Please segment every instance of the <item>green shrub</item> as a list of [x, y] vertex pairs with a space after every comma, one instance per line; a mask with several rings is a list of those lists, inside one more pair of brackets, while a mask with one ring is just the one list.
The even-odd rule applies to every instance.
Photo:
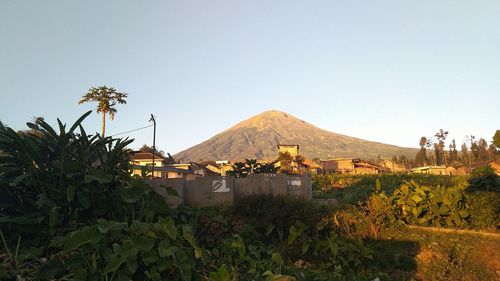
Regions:
[[373, 191], [373, 187], [378, 179], [381, 184], [381, 190], [388, 193], [391, 193], [402, 185], [406, 181], [413, 181], [421, 185], [435, 187], [439, 186], [448, 187], [459, 187], [464, 188], [468, 185], [466, 176], [450, 176], [440, 175], [418, 174], [394, 173], [382, 173], [384, 174], [372, 175], [326, 174], [313, 175], [314, 198], [332, 198], [337, 199], [342, 205], [353, 204], [367, 200]]
[[[463, 227], [467, 224], [467, 220], [470, 215], [466, 208], [466, 201], [463, 189], [458, 187], [443, 187], [431, 188], [427, 186], [420, 185], [413, 180], [402, 185], [389, 196], [382, 192], [377, 193], [372, 195], [365, 208], [368, 214], [374, 212], [378, 209], [384, 211], [380, 215], [379, 221], [400, 222], [407, 224], [430, 225], [436, 226]], [[377, 202], [372, 206], [368, 203]]]
[[96, 224], [83, 227], [69, 233], [63, 237], [56, 237], [51, 244], [53, 248], [59, 250], [56, 254], [51, 256], [48, 262], [44, 263], [37, 275], [42, 279], [76, 277], [82, 280], [96, 280], [104, 278], [108, 280], [143, 280], [147, 279], [156, 280], [192, 280], [193, 273], [192, 269], [196, 258], [202, 258], [203, 252], [197, 245], [191, 229], [187, 226], [176, 226], [171, 218], [161, 219], [154, 223], [143, 222], [136, 220], [130, 224], [114, 221], [98, 220]]
[[[0, 159], [0, 223], [3, 248], [11, 255], [0, 255], [2, 267], [2, 278], [20, 278], [37, 276], [41, 279], [67, 279], [94, 280], [104, 278], [129, 278], [138, 272], [154, 280], [173, 279], [191, 280], [191, 276], [195, 273], [194, 260], [201, 257], [202, 250], [197, 246], [189, 225], [175, 225], [172, 219], [167, 217], [171, 212], [164, 199], [154, 192], [143, 182], [130, 176], [128, 160], [128, 151], [124, 148], [132, 141], [87, 135], [80, 123], [90, 112], [77, 120], [69, 130], [59, 121], [59, 133], [42, 120], [37, 120], [36, 124], [28, 124], [31, 130], [24, 133], [18, 133], [0, 123], [0, 150], [4, 152]], [[74, 133], [78, 127], [80, 133]]]
[[491, 167], [487, 166], [488, 167], [480, 167], [473, 170], [470, 176], [469, 181], [469, 191], [493, 191], [500, 192], [500, 178]]
[[313, 229], [322, 219], [330, 214], [331, 210], [325, 206], [305, 199], [283, 196], [276, 196], [265, 194], [244, 197], [236, 200], [233, 206], [233, 213], [236, 217], [240, 217], [247, 224], [252, 225], [255, 230], [260, 233], [265, 233], [272, 227], [273, 236], [271, 237], [281, 240], [292, 225], [299, 221], [303, 222], [308, 229]]
[[494, 229], [496, 225], [498, 225], [500, 221], [500, 193], [491, 191], [467, 191], [467, 209], [470, 214], [470, 226], [477, 229]]

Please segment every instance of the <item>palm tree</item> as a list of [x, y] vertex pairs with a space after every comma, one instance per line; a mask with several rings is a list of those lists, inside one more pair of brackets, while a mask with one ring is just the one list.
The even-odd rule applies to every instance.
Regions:
[[112, 121], [117, 111], [114, 107], [117, 104], [126, 104], [125, 98], [129, 95], [127, 93], [117, 92], [115, 88], [103, 86], [98, 88], [94, 87], [90, 88], [88, 92], [83, 96], [79, 103], [80, 104], [91, 101], [95, 101], [98, 102], [97, 111], [98, 113], [102, 113], [102, 138], [105, 134], [105, 126], [106, 114], [110, 115]]

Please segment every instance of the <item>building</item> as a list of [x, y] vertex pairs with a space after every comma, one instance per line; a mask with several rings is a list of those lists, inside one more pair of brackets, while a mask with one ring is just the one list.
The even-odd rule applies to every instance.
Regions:
[[280, 144], [277, 145], [279, 152], [279, 154], [288, 154], [293, 158], [297, 157], [299, 155], [298, 150], [299, 152], [299, 145]]
[[166, 166], [170, 167], [180, 169], [193, 171], [195, 175], [202, 177], [209, 176], [216, 176], [221, 174], [214, 172], [207, 168], [202, 164], [201, 164], [194, 162], [190, 162], [188, 163], [180, 163], [168, 165]]
[[149, 152], [133, 152], [130, 156], [130, 162], [132, 165], [132, 174], [140, 176], [150, 176], [153, 164], [153, 158], [154, 160], [154, 178], [161, 178], [165, 179], [174, 178], [183, 178], [187, 180], [191, 180], [195, 178], [196, 174], [188, 167], [176, 164], [167, 165], [165, 158], [158, 155], [154, 155]]
[[469, 167], [466, 166], [460, 163], [461, 164], [452, 165], [456, 170], [456, 174], [454, 175], [466, 175], [471, 172], [470, 171]]
[[484, 161], [482, 162], [478, 162], [471, 165], [471, 170], [473, 170], [476, 168], [480, 167], [484, 167], [488, 166], [492, 168], [498, 176], [499, 174], [500, 176], [500, 163], [496, 161]]
[[147, 171], [146, 167], [150, 167], [154, 164], [155, 168], [154, 177], [162, 177], [161, 172], [156, 170], [157, 167], [162, 167], [165, 165], [164, 158], [158, 155], [154, 155], [154, 158], [152, 153], [148, 152], [132, 152], [130, 156], [130, 162], [134, 168], [133, 169], [132, 174], [142, 176], [143, 171]]
[[403, 172], [407, 170], [404, 166], [394, 161], [390, 160], [383, 160], [377, 164], [386, 170], [393, 172]]
[[431, 175], [457, 175], [457, 169], [451, 166], [425, 166], [423, 167], [418, 167], [411, 170], [412, 173], [433, 174]]
[[311, 174], [318, 174], [322, 172], [322, 168], [321, 165], [311, 160], [307, 159], [305, 159], [302, 163], [304, 166], [305, 170], [309, 172]]
[[301, 174], [307, 170], [307, 168], [304, 164], [304, 158], [299, 155], [299, 145], [291, 144], [278, 144], [277, 146], [279, 154], [278, 155], [278, 160], [274, 164], [275, 167], [278, 168], [280, 173], [293, 174]]
[[225, 176], [227, 172], [233, 169], [232, 166], [233, 165], [226, 160], [223, 160], [219, 161], [213, 161], [205, 162], [201, 165], [209, 171], [208, 173], [214, 173], [221, 176]]
[[334, 158], [336, 159], [325, 160], [321, 161], [321, 165], [323, 173], [331, 173], [354, 174], [377, 174], [383, 171], [385, 169], [377, 165], [364, 160], [359, 159], [355, 158]]
[[494, 161], [493, 161], [489, 163], [489, 166], [494, 170], [496, 174], [500, 176], [500, 162]]

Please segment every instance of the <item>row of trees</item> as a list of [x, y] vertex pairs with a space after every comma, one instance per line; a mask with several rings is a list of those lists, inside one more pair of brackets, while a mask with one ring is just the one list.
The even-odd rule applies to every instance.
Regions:
[[[446, 140], [449, 133], [441, 128], [434, 136], [434, 138], [424, 136], [420, 138], [420, 149], [415, 158], [414, 163], [419, 166], [430, 165], [450, 165], [456, 163], [461, 163], [469, 167], [475, 163], [494, 160], [500, 146], [500, 130], [497, 130], [490, 145], [484, 138], [475, 139], [477, 138], [472, 135], [466, 137], [459, 151], [455, 139], [452, 139], [448, 146], [448, 150], [446, 150]], [[427, 152], [428, 149], [434, 152], [429, 154]]]

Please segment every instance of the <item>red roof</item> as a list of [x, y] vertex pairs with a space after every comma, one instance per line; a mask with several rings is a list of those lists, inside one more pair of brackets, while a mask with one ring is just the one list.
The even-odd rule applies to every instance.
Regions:
[[[150, 160], [153, 158], [153, 154], [148, 152], [137, 152], [139, 153], [134, 153], [130, 155], [130, 159], [133, 160]], [[157, 155], [155, 156], [155, 160], [164, 160], [164, 158]]]

